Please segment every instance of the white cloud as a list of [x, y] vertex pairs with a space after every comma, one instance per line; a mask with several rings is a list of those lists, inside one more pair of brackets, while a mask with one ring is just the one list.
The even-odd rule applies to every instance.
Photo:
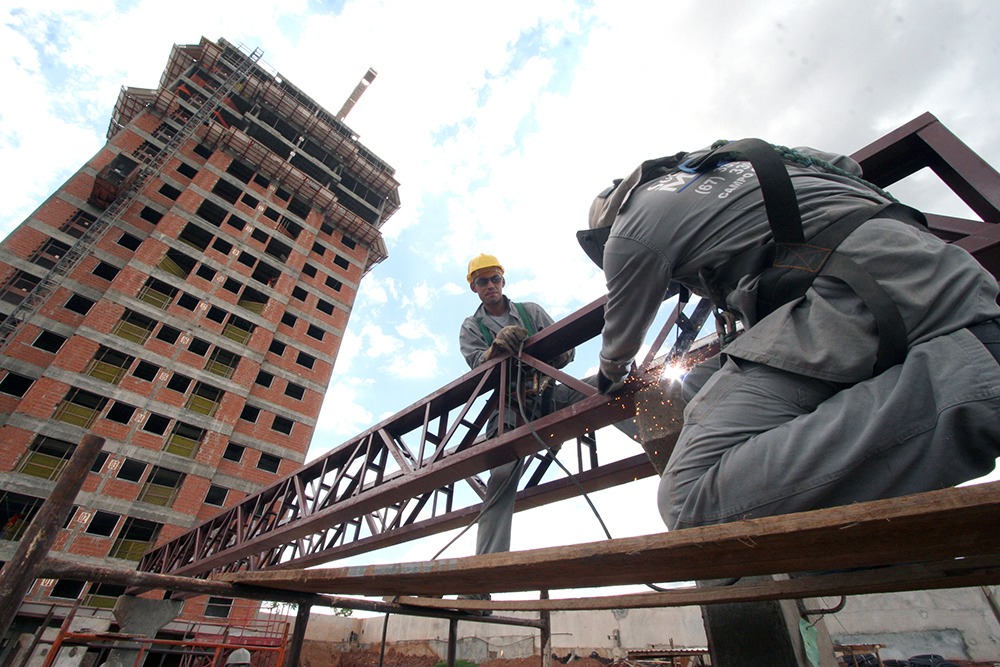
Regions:
[[[456, 345], [459, 324], [479, 303], [464, 281], [468, 259], [480, 252], [494, 252], [506, 266], [510, 297], [538, 302], [559, 319], [602, 295], [604, 278], [581, 252], [574, 237], [596, 192], [646, 158], [701, 147], [720, 137], [761, 136], [776, 142], [851, 152], [929, 110], [992, 165], [1000, 165], [1000, 129], [993, 120], [998, 101], [993, 79], [1000, 66], [995, 34], [1000, 4], [871, 2], [803, 3], [763, 0], [753, 4], [633, 0], [516, 0], [500, 5], [451, 0], [347, 0], [339, 14], [317, 13], [307, 0], [199, 3], [177, 0], [169, 10], [151, 0], [122, 3], [39, 0], [10, 7], [0, 27], [0, 77], [11, 94], [0, 109], [0, 178], [6, 187], [0, 233], [21, 222], [54, 188], [99, 150], [120, 86], [155, 87], [173, 43], [195, 43], [203, 36], [263, 47], [265, 62], [335, 113], [369, 66], [379, 75], [346, 119], [365, 144], [397, 170], [403, 208], [382, 227], [390, 256], [362, 280], [319, 422], [312, 457], [374, 424], [468, 371]], [[650, 489], [640, 485], [610, 501], [604, 517], [627, 533], [645, 526], [660, 530]], [[920, 175], [894, 191], [939, 213], [968, 214]], [[572, 369], [594, 369], [597, 344], [582, 345]], [[517, 545], [532, 539], [530, 512], [514, 524]], [[108, 35], [142, 35], [140, 40], [108, 39]], [[563, 523], [587, 527], [589, 519]]]
[[359, 383], [355, 381], [338, 381], [332, 382], [325, 398], [317, 422], [313, 446], [313, 457], [330, 450], [372, 425], [374, 421], [372, 412], [359, 402]]
[[361, 327], [362, 351], [365, 356], [371, 359], [376, 359], [394, 354], [403, 348], [403, 343], [399, 338], [386, 334], [383, 330], [381, 326], [374, 324], [365, 324]]

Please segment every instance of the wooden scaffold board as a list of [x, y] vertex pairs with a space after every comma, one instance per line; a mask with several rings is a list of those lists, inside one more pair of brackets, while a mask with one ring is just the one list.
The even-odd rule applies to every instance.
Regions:
[[[674, 606], [818, 596], [1000, 584], [1000, 481], [821, 510], [641, 536], [558, 547], [431, 561], [303, 570], [244, 572], [218, 576], [231, 583], [313, 593], [397, 597], [401, 603], [456, 609], [539, 610]], [[483, 592], [500, 593], [680, 582], [688, 586], [657, 592], [572, 599], [463, 601], [411, 597]], [[689, 582], [739, 578], [731, 585], [692, 587]], [[759, 575], [780, 575], [793, 572], [792, 576], [761, 581]]]

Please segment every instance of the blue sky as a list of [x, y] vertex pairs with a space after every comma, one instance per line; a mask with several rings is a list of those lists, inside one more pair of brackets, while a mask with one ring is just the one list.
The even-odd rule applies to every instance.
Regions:
[[[0, 234], [13, 228], [101, 145], [120, 86], [155, 87], [173, 43], [196, 43], [202, 35], [262, 48], [268, 65], [335, 112], [370, 66], [379, 74], [346, 120], [365, 144], [397, 169], [403, 207], [383, 228], [390, 256], [363, 281], [309, 458], [317, 456], [467, 372], [456, 343], [459, 324], [479, 303], [464, 281], [467, 260], [482, 251], [499, 255], [507, 270], [509, 296], [542, 303], [557, 320], [603, 294], [603, 279], [574, 242], [594, 194], [645, 158], [704, 147], [715, 139], [759, 136], [777, 143], [851, 152], [928, 110], [989, 162], [1000, 166], [998, 95], [1000, 5], [992, 1], [727, 2], [608, 0], [513, 0], [500, 4], [463, 0], [374, 0], [258, 2], [129, 2], [36, 0], [6, 9], [0, 31], [0, 70], [5, 102], [0, 108], [0, 176], [7, 204], [0, 213]], [[533, 510], [515, 524], [515, 549], [602, 538], [594, 518], [565, 521], [566, 512], [585, 511], [573, 500], [554, 510]], [[597, 501], [613, 534], [620, 536], [662, 531], [649, 481], [598, 494]], [[900, 198], [938, 214], [970, 215], [931, 178], [920, 174], [892, 191]], [[580, 377], [595, 371], [596, 348], [582, 348], [570, 370]], [[446, 540], [408, 550], [408, 557], [425, 558]], [[446, 555], [472, 553], [468, 541]], [[623, 441], [622, 454], [638, 451]]]

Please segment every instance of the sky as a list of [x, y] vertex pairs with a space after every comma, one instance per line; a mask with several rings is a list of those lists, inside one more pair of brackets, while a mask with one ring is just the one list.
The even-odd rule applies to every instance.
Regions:
[[[991, 0], [702, 2], [695, 0], [509, 0], [503, 3], [468, 0], [377, 0], [200, 2], [15, 0], [7, 4], [0, 29], [0, 71], [5, 101], [0, 107], [0, 176], [6, 204], [0, 212], [0, 236], [8, 233], [101, 147], [120, 87], [156, 87], [172, 45], [197, 43], [202, 36], [264, 49], [264, 62], [335, 113], [370, 66], [379, 74], [345, 120], [366, 146], [395, 168], [403, 206], [382, 228], [390, 255], [362, 281], [308, 458], [312, 460], [468, 371], [456, 344], [460, 323], [479, 303], [465, 281], [467, 261], [481, 251], [497, 255], [505, 267], [509, 297], [540, 303], [558, 320], [604, 294], [603, 277], [574, 240], [596, 193], [645, 159], [703, 147], [718, 139], [757, 136], [779, 144], [851, 153], [929, 110], [992, 166], [1000, 166], [999, 4]], [[600, 526], [579, 499], [517, 515], [513, 549], [602, 540]], [[655, 506], [655, 479], [595, 494], [595, 502], [615, 538], [663, 531]], [[900, 199], [934, 213], [975, 217], [932, 176], [922, 172], [889, 190]], [[394, 560], [427, 559], [448, 540], [438, 536], [397, 550]], [[593, 343], [581, 347], [569, 371], [581, 378], [596, 371], [597, 350]], [[636, 444], [601, 435], [618, 457], [640, 452]], [[444, 555], [470, 555], [471, 534]]]

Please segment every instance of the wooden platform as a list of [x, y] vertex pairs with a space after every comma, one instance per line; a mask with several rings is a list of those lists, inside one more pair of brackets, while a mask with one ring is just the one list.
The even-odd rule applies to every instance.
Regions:
[[[742, 601], [1000, 584], [1000, 481], [817, 511], [642, 536], [544, 549], [432, 561], [322, 569], [235, 573], [217, 577], [233, 583], [315, 593], [400, 597], [399, 602], [430, 607], [509, 610], [580, 609], [675, 606]], [[479, 602], [415, 598], [411, 596], [490, 592], [538, 591], [653, 583], [669, 586], [673, 582], [687, 582], [685, 589], [592, 598]], [[693, 588], [689, 582], [741, 578], [734, 584]], [[797, 572], [792, 577], [773, 580], [757, 576]]]

